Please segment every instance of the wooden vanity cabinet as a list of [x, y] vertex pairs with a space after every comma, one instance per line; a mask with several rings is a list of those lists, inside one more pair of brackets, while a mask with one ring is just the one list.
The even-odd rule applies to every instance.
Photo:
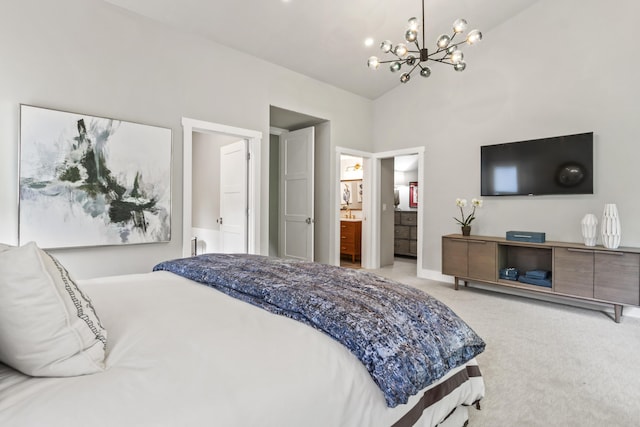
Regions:
[[361, 229], [362, 225], [361, 221], [341, 221], [340, 224], [340, 255], [352, 256], [351, 257], [352, 262], [361, 258]]

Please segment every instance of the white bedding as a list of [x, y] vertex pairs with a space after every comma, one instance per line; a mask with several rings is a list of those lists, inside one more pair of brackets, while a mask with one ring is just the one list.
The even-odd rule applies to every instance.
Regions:
[[[79, 281], [90, 297], [103, 324], [109, 333], [105, 373], [67, 378], [31, 378], [0, 364], [0, 426], [24, 427], [43, 426], [110, 426], [276, 426], [280, 427], [317, 426], [391, 426], [419, 402], [423, 393], [413, 396], [407, 404], [392, 408], [386, 406], [384, 396], [360, 361], [338, 342], [306, 325], [268, 312], [168, 272], [147, 273]], [[439, 402], [425, 410], [416, 426], [434, 426], [461, 404], [471, 405], [485, 394], [482, 377], [475, 377], [461, 385]], [[467, 406], [461, 406], [443, 425], [462, 425], [467, 418]], [[465, 366], [448, 374], [453, 375]]]

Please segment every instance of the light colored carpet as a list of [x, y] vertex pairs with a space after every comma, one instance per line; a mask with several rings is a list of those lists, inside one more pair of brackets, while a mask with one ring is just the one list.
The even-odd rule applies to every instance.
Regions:
[[485, 352], [477, 357], [486, 385], [486, 395], [482, 402], [482, 411], [470, 410], [470, 427], [535, 426], [640, 426], [640, 318], [623, 317], [618, 325], [604, 312], [499, 293], [471, 287], [455, 291], [452, 284], [415, 278], [415, 263], [397, 260], [393, 268], [383, 268], [373, 272], [422, 289], [448, 305], [484, 339], [487, 345]]

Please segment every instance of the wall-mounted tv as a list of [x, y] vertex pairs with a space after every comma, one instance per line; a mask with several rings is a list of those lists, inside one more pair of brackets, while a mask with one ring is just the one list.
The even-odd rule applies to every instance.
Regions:
[[481, 196], [547, 195], [562, 194], [593, 194], [593, 132], [485, 146], [481, 146]]

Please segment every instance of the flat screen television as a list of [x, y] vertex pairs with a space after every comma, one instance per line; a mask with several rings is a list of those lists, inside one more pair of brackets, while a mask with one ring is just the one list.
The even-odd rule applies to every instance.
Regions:
[[481, 146], [481, 196], [546, 195], [565, 194], [593, 194], [593, 132], [485, 146]]

